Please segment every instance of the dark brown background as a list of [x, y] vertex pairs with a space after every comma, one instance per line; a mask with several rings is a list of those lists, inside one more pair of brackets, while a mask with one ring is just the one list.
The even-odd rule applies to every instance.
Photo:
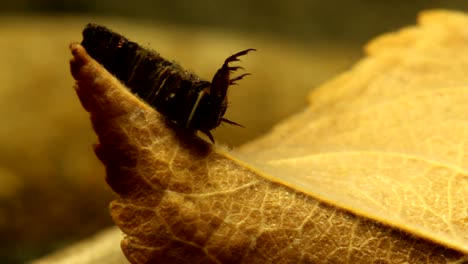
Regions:
[[185, 27], [213, 27], [225, 30], [236, 30], [254, 32], [302, 41], [311, 42], [329, 40], [361, 43], [382, 32], [388, 31], [413, 22], [416, 13], [423, 9], [442, 8], [466, 10], [468, 5], [465, 1], [448, 0], [382, 1], [362, 0], [352, 1], [332, 0], [326, 1], [310, 0], [294, 0], [290, 1], [274, 0], [247, 0], [225, 1], [204, 0], [192, 1], [187, 0], [169, 1], [136, 0], [130, 1], [123, 1], [103, 0], [99, 1], [89, 0], [76, 1], [72, 0], [20, 0], [16, 1], [5, 1], [0, 8], [1, 12], [8, 13], [16, 12], [61, 14], [66, 13], [81, 13], [129, 17], [134, 19], [175, 24]]

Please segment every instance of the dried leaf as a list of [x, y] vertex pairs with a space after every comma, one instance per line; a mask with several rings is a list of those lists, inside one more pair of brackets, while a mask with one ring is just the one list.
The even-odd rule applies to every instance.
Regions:
[[468, 110], [464, 103], [468, 97], [467, 75], [463, 74], [468, 65], [468, 33], [465, 29], [468, 18], [461, 14], [440, 11], [424, 13], [420, 26], [382, 37], [367, 46], [369, 56], [348, 72], [313, 92], [311, 96], [311, 107], [280, 125], [270, 134], [234, 153], [171, 129], [160, 115], [133, 95], [88, 55], [79, 44], [72, 44], [71, 71], [77, 82], [76, 90], [84, 107], [89, 113], [100, 142], [94, 150], [107, 169], [107, 182], [121, 196], [110, 207], [113, 219], [126, 235], [121, 245], [125, 255], [132, 263], [443, 263], [461, 261], [468, 250], [467, 178], [464, 164], [466, 148]]
[[395, 34], [384, 35], [367, 46], [369, 57], [363, 60], [351, 71], [326, 84], [311, 94], [311, 107], [276, 128], [275, 132], [256, 142], [254, 146], [245, 146], [242, 153], [261, 166], [263, 170], [300, 190], [339, 206], [462, 251], [468, 253], [468, 189], [467, 162], [468, 110], [467, 104], [468, 96], [468, 51], [468, 33], [465, 28], [468, 18], [461, 14], [441, 12], [422, 13], [420, 20], [421, 27], [405, 29]]

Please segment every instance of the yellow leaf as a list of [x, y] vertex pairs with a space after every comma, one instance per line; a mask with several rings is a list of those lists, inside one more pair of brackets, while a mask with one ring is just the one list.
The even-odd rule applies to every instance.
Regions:
[[385, 35], [371, 42], [367, 47], [368, 56], [350, 71], [327, 83], [310, 94], [311, 107], [280, 125], [263, 139], [244, 147], [242, 155], [247, 156], [272, 177], [286, 184], [320, 199], [382, 222], [468, 253], [468, 178], [466, 169], [468, 164], [468, 106], [468, 33], [466, 26], [468, 19], [465, 15], [450, 12], [434, 11], [421, 14], [419, 27], [406, 29], [394, 34]]
[[367, 46], [368, 56], [350, 71], [327, 83], [311, 94], [311, 106], [278, 126], [268, 135], [232, 153], [169, 127], [159, 114], [128, 91], [120, 82], [89, 56], [79, 44], [72, 44], [71, 72], [77, 81], [77, 92], [84, 107], [89, 113], [100, 143], [95, 148], [97, 155], [106, 166], [108, 184], [121, 196], [111, 204], [111, 213], [116, 223], [126, 235], [121, 245], [125, 255], [132, 263], [445, 263], [463, 260], [468, 251], [467, 179], [465, 165], [466, 131], [468, 85], [466, 71], [468, 64], [468, 17], [462, 14], [439, 11], [423, 13], [419, 26], [379, 38]]

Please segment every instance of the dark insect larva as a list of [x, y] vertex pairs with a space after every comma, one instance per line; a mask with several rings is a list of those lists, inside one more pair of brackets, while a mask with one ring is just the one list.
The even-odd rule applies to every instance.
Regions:
[[208, 136], [214, 144], [214, 139], [209, 131], [219, 126], [222, 122], [235, 125], [239, 125], [223, 117], [227, 107], [227, 93], [228, 87], [248, 74], [244, 74], [230, 79], [230, 73], [243, 67], [229, 66], [230, 62], [239, 61], [238, 57], [256, 49], [246, 49], [227, 58], [222, 66], [216, 73], [211, 82], [201, 80], [198, 76], [184, 69], [176, 63], [166, 60], [156, 52], [148, 50], [120, 35], [102, 26], [94, 24], [89, 24], [84, 28], [82, 45], [90, 55], [121, 81], [137, 95], [171, 121], [182, 127], [191, 131], [200, 131]]

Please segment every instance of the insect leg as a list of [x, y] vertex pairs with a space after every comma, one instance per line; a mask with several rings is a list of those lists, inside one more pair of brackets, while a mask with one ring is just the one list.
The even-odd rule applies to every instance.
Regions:
[[234, 84], [234, 82], [243, 78], [246, 74], [237, 77], [230, 80], [229, 78], [230, 72], [240, 69], [244, 69], [239, 66], [230, 66], [228, 65], [230, 62], [239, 61], [238, 57], [244, 55], [251, 51], [255, 51], [257, 49], [247, 49], [232, 55], [225, 60], [222, 66], [216, 73], [212, 80], [211, 87], [210, 96], [217, 96], [223, 99], [226, 95], [227, 91], [229, 85]]
[[236, 125], [241, 127], [245, 127], [242, 125], [237, 123], [224, 118], [221, 118], [221, 121], [232, 125]]
[[239, 66], [231, 66], [229, 67], [228, 68], [229, 72], [231, 72], [235, 71], [239, 69], [245, 69], [243, 67]]
[[242, 79], [244, 77], [248, 75], [252, 75], [250, 73], [247, 73], [243, 74], [239, 76], [233, 78], [229, 80], [229, 85], [237, 84], [235, 82]]
[[212, 135], [209, 131], [210, 130], [200, 130], [200, 132], [204, 133], [207, 137], [208, 135], [208, 137], [213, 144], [215, 143], [214, 139]]
[[239, 61], [239, 59], [237, 57], [245, 55], [249, 52], [252, 51], [256, 51], [256, 49], [251, 49], [253, 48], [244, 50], [232, 55], [225, 60], [224, 65], [225, 65], [230, 62], [235, 61]]

